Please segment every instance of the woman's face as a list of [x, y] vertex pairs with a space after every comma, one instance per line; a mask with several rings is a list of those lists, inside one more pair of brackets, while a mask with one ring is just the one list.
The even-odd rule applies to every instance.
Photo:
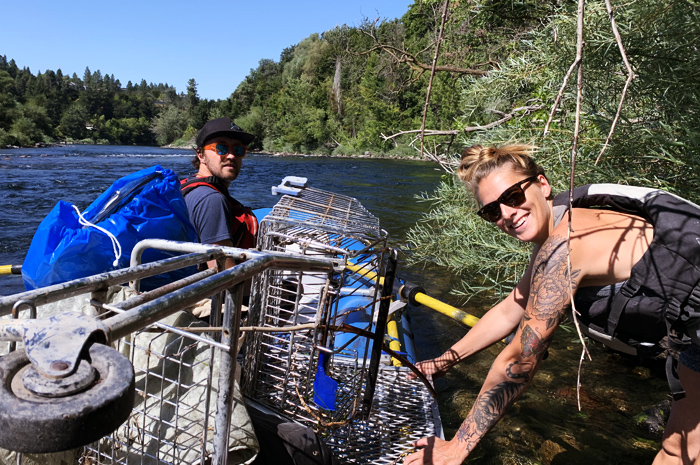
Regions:
[[505, 165], [481, 179], [477, 187], [477, 199], [482, 206], [505, 199], [501, 195], [508, 190], [511, 195], [506, 195], [510, 199], [517, 198], [518, 183], [524, 194], [524, 202], [518, 205], [510, 206], [500, 202], [490, 208], [498, 217], [498, 212], [495, 208], [500, 209], [500, 216], [495, 223], [497, 227], [506, 233], [524, 242], [530, 242], [540, 245], [548, 238], [551, 215], [551, 211], [547, 199], [551, 192], [551, 187], [544, 176], [539, 176], [529, 181], [520, 183], [529, 177], [514, 170], [511, 165]]

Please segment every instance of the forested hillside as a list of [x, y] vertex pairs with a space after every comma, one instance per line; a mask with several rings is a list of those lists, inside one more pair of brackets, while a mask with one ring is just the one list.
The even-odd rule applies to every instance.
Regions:
[[[409, 147], [416, 134], [386, 139], [393, 134], [416, 129], [421, 125], [430, 71], [440, 28], [443, 2], [416, 1], [400, 19], [366, 18], [361, 25], [339, 27], [314, 34], [282, 51], [278, 60], [263, 58], [239, 86], [232, 82], [232, 94], [228, 99], [214, 101], [198, 98], [196, 81], [191, 79], [185, 92], [179, 92], [169, 84], [121, 83], [118, 76], [86, 69], [82, 77], [64, 75], [60, 69], [34, 74], [10, 57], [0, 56], [0, 145], [31, 145], [58, 141], [119, 144], [162, 145], [187, 142], [208, 118], [230, 116], [240, 125], [257, 136], [255, 148], [270, 151], [347, 154], [364, 152], [415, 155], [417, 149]], [[512, 41], [555, 9], [555, 3], [546, 1], [516, 2], [485, 2], [453, 2], [448, 10], [430, 102], [426, 115], [426, 128], [434, 130], [454, 129], [463, 112], [460, 95], [465, 77], [484, 77], [515, 50]]]
[[175, 89], [167, 84], [149, 84], [144, 80], [135, 86], [130, 81], [124, 86], [114, 74], [102, 74], [99, 70], [92, 72], [87, 67], [82, 77], [64, 75], [61, 70], [49, 70], [35, 75], [27, 68], [20, 68], [13, 59], [0, 55], [0, 146], [11, 145], [30, 146], [39, 143], [50, 143], [58, 141], [110, 144], [163, 145], [170, 143], [183, 136], [187, 137], [195, 132], [215, 109], [218, 102], [200, 101], [197, 96], [196, 83], [191, 79], [186, 93], [177, 93]]

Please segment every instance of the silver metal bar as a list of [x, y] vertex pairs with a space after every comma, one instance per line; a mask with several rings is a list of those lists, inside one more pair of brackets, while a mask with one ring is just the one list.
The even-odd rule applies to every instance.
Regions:
[[243, 292], [243, 286], [239, 282], [233, 290], [227, 290], [225, 296], [224, 329], [221, 342], [230, 346], [228, 351], [220, 351], [219, 376], [219, 390], [217, 398], [217, 410], [215, 421], [213, 444], [214, 453], [212, 459], [212, 463], [218, 465], [227, 465], [229, 431], [231, 426], [231, 418], [233, 406], [234, 380], [237, 352], [237, 342], [239, 333]]
[[114, 306], [125, 310], [135, 307], [143, 303], [165, 295], [178, 290], [188, 285], [210, 276], [216, 273], [216, 269], [207, 269], [192, 275], [157, 288], [150, 291], [141, 293], [124, 301], [114, 304]]
[[[207, 451], [206, 445], [208, 440], [209, 408], [212, 392], [211, 388], [214, 374], [214, 363], [209, 363], [209, 367], [207, 379], [207, 383], [208, 389], [206, 389], [205, 404], [207, 413], [204, 417], [202, 429], [202, 445], [200, 452], [200, 465], [206, 465]], [[214, 360], [215, 353], [215, 349], [211, 346], [209, 360]]]
[[267, 257], [271, 255], [275, 258], [274, 268], [290, 269], [302, 271], [327, 271], [328, 263], [332, 263], [334, 271], [342, 271], [345, 267], [345, 260], [340, 258], [318, 257], [314, 258], [293, 253], [268, 251], [262, 252], [251, 249], [243, 249], [221, 246], [212, 247], [211, 245], [155, 239], [147, 239], [137, 243], [132, 252], [131, 263], [138, 263], [138, 259], [147, 248], [154, 248], [160, 250], [179, 252], [202, 253], [212, 253], [241, 261], [249, 260], [258, 257]]
[[[186, 330], [180, 329], [172, 326], [157, 322], [151, 324], [151, 326], [158, 328], [165, 331], [180, 335], [189, 339], [195, 340], [199, 342], [219, 348], [221, 350], [229, 350], [228, 345], [217, 342], [209, 338], [203, 337]], [[95, 301], [91, 301], [91, 304], [115, 313], [122, 314], [128, 311], [119, 307], [118, 305], [108, 305]], [[1, 334], [0, 335], [0, 340], [4, 340]], [[0, 325], [0, 330], [4, 328]]]
[[9, 314], [14, 304], [20, 300], [32, 301], [36, 307], [42, 305], [89, 292], [128, 282], [134, 279], [140, 279], [156, 275], [165, 272], [197, 264], [215, 258], [211, 253], [194, 253], [140, 265], [135, 267], [126, 268], [66, 282], [0, 298], [0, 316]]
[[[294, 269], [308, 269], [329, 272], [335, 269], [339, 261], [331, 259], [313, 258], [298, 255], [255, 252], [249, 260], [209, 277], [187, 286], [170, 295], [161, 297], [134, 308], [125, 313], [108, 318], [104, 322], [108, 329], [110, 342], [125, 336], [130, 333], [196, 303], [202, 298], [225, 290], [236, 284], [240, 283], [269, 268], [282, 267]], [[222, 247], [222, 249], [234, 249]]]
[[177, 293], [159, 298], [141, 305], [121, 314], [108, 318], [104, 322], [108, 329], [110, 342], [118, 339], [196, 303], [204, 297], [218, 293], [246, 280], [255, 274], [269, 267], [274, 260], [272, 256], [262, 257], [249, 260], [233, 267], [180, 289]]

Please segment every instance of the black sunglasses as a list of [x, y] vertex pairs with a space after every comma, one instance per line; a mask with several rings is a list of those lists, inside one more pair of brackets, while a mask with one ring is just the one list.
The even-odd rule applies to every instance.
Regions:
[[507, 188], [498, 198], [498, 199], [483, 206], [477, 213], [482, 218], [487, 221], [494, 223], [501, 219], [502, 215], [500, 204], [510, 207], [516, 207], [524, 203], [526, 199], [522, 184], [538, 179], [538, 175], [534, 175], [520, 181]]

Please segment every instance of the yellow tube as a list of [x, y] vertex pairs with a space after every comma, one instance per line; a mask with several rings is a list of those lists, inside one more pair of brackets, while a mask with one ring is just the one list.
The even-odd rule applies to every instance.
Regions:
[[[390, 319], [387, 324], [387, 334], [390, 338], [389, 347], [392, 351], [396, 352], [400, 352], [401, 346], [399, 339], [398, 328], [397, 322], [393, 316]], [[402, 366], [401, 362], [392, 356], [391, 361], [393, 366]]]
[[0, 275], [7, 275], [12, 274], [12, 266], [14, 265], [0, 265]]
[[[377, 274], [374, 272], [364, 267], [354, 264], [348, 262], [346, 265], [346, 268], [351, 271], [358, 274], [366, 279], [371, 280], [376, 282]], [[383, 282], [383, 278], [380, 279], [380, 284], [384, 283]]]
[[437, 311], [458, 321], [472, 328], [480, 319], [448, 304], [444, 303], [425, 294], [420, 292], [415, 295], [415, 301]]

